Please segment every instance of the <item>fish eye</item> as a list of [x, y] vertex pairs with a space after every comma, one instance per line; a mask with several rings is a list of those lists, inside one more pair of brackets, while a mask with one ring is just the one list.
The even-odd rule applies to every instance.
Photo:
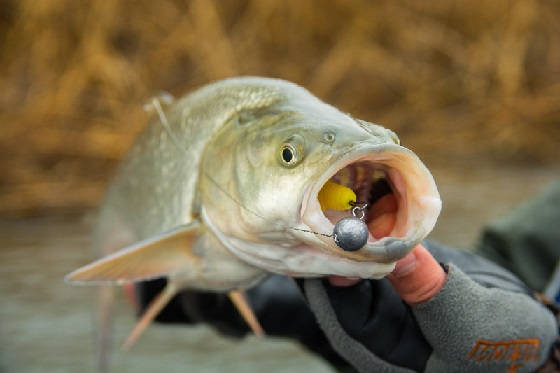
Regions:
[[281, 148], [279, 156], [282, 166], [290, 168], [296, 166], [301, 160], [301, 156], [300, 152], [293, 144], [289, 143], [284, 143]]
[[280, 147], [277, 153], [277, 161], [284, 167], [288, 168], [292, 168], [296, 166], [301, 163], [304, 157], [305, 153], [305, 139], [300, 134], [294, 134], [284, 141]]
[[282, 159], [283, 159], [285, 163], [290, 163], [293, 159], [294, 156], [293, 151], [290, 147], [284, 147], [282, 151]]

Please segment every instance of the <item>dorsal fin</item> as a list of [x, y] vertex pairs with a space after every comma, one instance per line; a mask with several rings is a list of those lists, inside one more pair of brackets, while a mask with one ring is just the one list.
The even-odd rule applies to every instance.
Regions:
[[116, 284], [145, 280], [169, 276], [179, 272], [193, 270], [199, 266], [201, 258], [192, 252], [192, 248], [199, 236], [200, 230], [200, 224], [195, 221], [187, 225], [178, 227], [165, 233], [155, 236], [123, 249], [74, 271], [65, 277], [66, 281], [76, 283], [97, 284], [101, 283]]

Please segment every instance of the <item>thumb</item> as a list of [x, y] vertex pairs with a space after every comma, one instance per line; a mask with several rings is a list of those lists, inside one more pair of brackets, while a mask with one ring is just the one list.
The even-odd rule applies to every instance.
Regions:
[[419, 243], [406, 257], [398, 261], [394, 270], [387, 278], [392, 284], [396, 291], [405, 302], [411, 305], [419, 304], [427, 301], [437, 294], [444, 284], [447, 276], [441, 266], [427, 250]]

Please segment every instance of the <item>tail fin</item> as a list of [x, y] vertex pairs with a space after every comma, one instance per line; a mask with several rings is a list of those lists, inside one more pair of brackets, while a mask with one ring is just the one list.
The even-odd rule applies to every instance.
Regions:
[[114, 300], [114, 288], [110, 286], [100, 286], [98, 293], [97, 311], [95, 317], [96, 330], [95, 341], [96, 362], [98, 371], [101, 372], [107, 372], [108, 370], [111, 354], [112, 340], [112, 315]]

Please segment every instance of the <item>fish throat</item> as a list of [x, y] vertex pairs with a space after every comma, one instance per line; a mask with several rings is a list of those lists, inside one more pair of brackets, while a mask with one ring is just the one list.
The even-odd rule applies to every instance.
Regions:
[[370, 161], [363, 160], [348, 164], [334, 174], [323, 186], [318, 195], [319, 202], [325, 216], [331, 224], [336, 225], [341, 219], [353, 216], [353, 210], [357, 203], [366, 206], [360, 212], [360, 216], [368, 228], [369, 234], [368, 241], [374, 241], [390, 235], [395, 230], [399, 209], [399, 201], [403, 199], [402, 193], [397, 189], [388, 173], [387, 167], [381, 164]]

